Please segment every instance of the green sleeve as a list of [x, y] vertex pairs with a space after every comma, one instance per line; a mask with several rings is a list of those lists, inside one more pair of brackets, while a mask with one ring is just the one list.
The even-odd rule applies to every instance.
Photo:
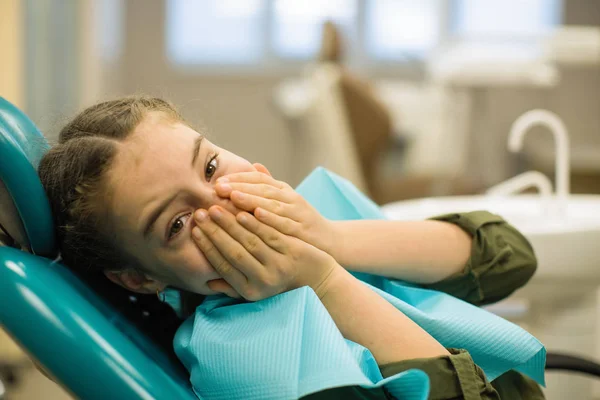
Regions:
[[451, 355], [443, 357], [407, 360], [395, 363], [388, 364], [380, 367], [383, 377], [388, 377], [413, 368], [420, 369], [427, 373], [430, 379], [430, 399], [446, 400], [475, 400], [486, 399], [535, 400], [544, 400], [544, 394], [536, 382], [515, 371], [507, 372], [490, 383], [485, 376], [484, 372], [475, 364], [466, 350], [448, 349]]
[[493, 381], [492, 384], [499, 394], [501, 399], [509, 399], [540, 400], [544, 400], [545, 397], [539, 385], [531, 379], [515, 371], [511, 370], [502, 375]]
[[486, 378], [484, 372], [475, 364], [467, 350], [448, 349], [451, 355], [443, 357], [406, 360], [381, 366], [381, 371], [384, 378], [391, 376], [410, 369], [419, 369], [427, 373], [430, 379], [430, 399], [447, 400], [453, 399], [476, 400], [500, 400], [498, 393]]
[[[429, 399], [444, 400], [496, 400], [500, 399], [521, 400], [543, 400], [544, 396], [542, 390], [534, 381], [515, 371], [509, 371], [490, 383], [485, 376], [484, 372], [475, 364], [467, 351], [458, 349], [448, 349], [451, 355], [443, 357], [416, 359], [387, 364], [380, 367], [382, 376], [386, 378], [411, 369], [419, 369], [427, 373], [430, 379], [430, 390]], [[386, 400], [395, 399], [383, 388], [369, 390], [359, 387], [342, 387], [322, 391], [301, 398], [307, 400], [331, 400], [335, 399], [346, 400]]]
[[533, 249], [527, 239], [517, 230], [500, 217], [485, 211], [451, 214], [439, 216], [431, 219], [456, 224], [473, 237], [473, 242], [470, 257], [464, 271], [439, 282], [421, 286], [447, 293], [476, 305], [483, 305], [492, 303], [503, 299], [522, 286], [532, 277], [537, 267], [537, 261]]

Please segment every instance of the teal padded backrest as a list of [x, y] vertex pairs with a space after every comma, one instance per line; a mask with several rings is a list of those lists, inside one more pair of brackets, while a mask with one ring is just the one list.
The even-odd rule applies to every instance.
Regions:
[[[0, 247], [0, 305], [0, 323], [7, 332], [44, 366], [58, 382], [78, 398], [89, 400], [122, 399], [196, 399], [186, 376], [178, 374], [160, 353], [138, 333], [92, 293], [66, 268], [53, 261], [8, 247]], [[130, 339], [137, 334], [137, 340]]]
[[0, 171], [1, 189], [6, 188], [23, 223], [34, 255], [8, 247], [0, 247], [0, 325], [53, 375], [57, 381], [79, 398], [88, 399], [197, 399], [190, 387], [188, 376], [182, 373], [158, 347], [60, 263], [39, 256], [55, 257], [56, 251], [53, 222], [48, 201], [36, 171], [40, 159], [49, 146], [43, 136], [23, 113], [0, 96]]
[[49, 203], [36, 171], [37, 166], [41, 158], [49, 147], [48, 143], [32, 122], [19, 109], [0, 96], [0, 179], [13, 201], [20, 218], [32, 252], [44, 256], [52, 256], [56, 255], [54, 227]]

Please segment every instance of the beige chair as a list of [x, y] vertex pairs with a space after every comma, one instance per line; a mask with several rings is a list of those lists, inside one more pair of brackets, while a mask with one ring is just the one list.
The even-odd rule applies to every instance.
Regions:
[[[308, 66], [302, 78], [284, 82], [276, 89], [275, 103], [291, 125], [294, 150], [294, 171], [303, 176], [319, 164], [348, 179], [380, 204], [399, 200], [443, 194], [466, 194], [476, 192], [480, 188], [461, 177], [460, 168], [448, 168], [440, 161], [449, 154], [431, 155], [425, 160], [423, 150], [435, 149], [445, 154], [448, 147], [438, 138], [432, 143], [425, 139], [402, 156], [422, 158], [428, 164], [436, 164], [439, 159], [444, 173], [433, 172], [431, 165], [419, 171], [411, 171], [410, 175], [399, 169], [395, 174], [385, 174], [382, 167], [383, 156], [394, 146], [393, 122], [389, 111], [370, 84], [346, 69], [340, 63], [343, 53], [339, 32], [332, 23], [325, 23], [323, 31], [323, 39], [317, 62]], [[454, 154], [454, 159], [461, 159], [460, 154]]]
[[322, 166], [348, 179], [363, 191], [369, 191], [361, 162], [361, 156], [356, 145], [355, 140], [343, 101], [342, 89], [340, 83], [343, 76], [338, 65], [331, 63], [320, 63], [308, 69], [305, 79], [306, 90], [309, 94], [308, 102], [304, 110], [297, 118], [299, 128], [296, 133], [294, 154], [298, 157], [296, 165], [301, 165], [304, 173], [318, 166]]

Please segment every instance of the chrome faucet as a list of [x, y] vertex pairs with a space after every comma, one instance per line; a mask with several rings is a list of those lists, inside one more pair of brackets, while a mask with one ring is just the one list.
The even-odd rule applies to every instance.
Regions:
[[508, 148], [511, 152], [517, 152], [522, 149], [523, 141], [526, 132], [534, 125], [543, 125], [549, 128], [554, 137], [556, 147], [555, 170], [556, 190], [557, 206], [560, 211], [564, 211], [569, 193], [570, 168], [569, 159], [569, 140], [567, 131], [561, 119], [555, 114], [549, 111], [540, 109], [536, 109], [527, 112], [519, 117], [513, 124], [509, 133]]

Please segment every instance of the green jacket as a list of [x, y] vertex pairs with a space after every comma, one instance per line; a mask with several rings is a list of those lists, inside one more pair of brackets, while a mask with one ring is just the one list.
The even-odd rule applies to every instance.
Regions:
[[[437, 283], [422, 286], [444, 292], [476, 305], [484, 305], [498, 301], [508, 296], [528, 281], [535, 272], [537, 265], [533, 249], [525, 237], [500, 217], [483, 211], [467, 213], [443, 215], [432, 219], [454, 223], [473, 236], [473, 244], [469, 261], [463, 272]], [[486, 378], [483, 372], [473, 361], [467, 351], [459, 349], [448, 349], [452, 355], [446, 357], [408, 360], [380, 366], [383, 377], [388, 377], [409, 369], [416, 368], [424, 371], [429, 375], [431, 384], [430, 399], [450, 400], [503, 399], [515, 400], [524, 399], [544, 399], [544, 395], [537, 383], [515, 371], [509, 371], [490, 383]], [[369, 390], [358, 387], [344, 387], [325, 390], [302, 398], [308, 400], [353, 399], [362, 400], [384, 400], [393, 398], [385, 389]]]

